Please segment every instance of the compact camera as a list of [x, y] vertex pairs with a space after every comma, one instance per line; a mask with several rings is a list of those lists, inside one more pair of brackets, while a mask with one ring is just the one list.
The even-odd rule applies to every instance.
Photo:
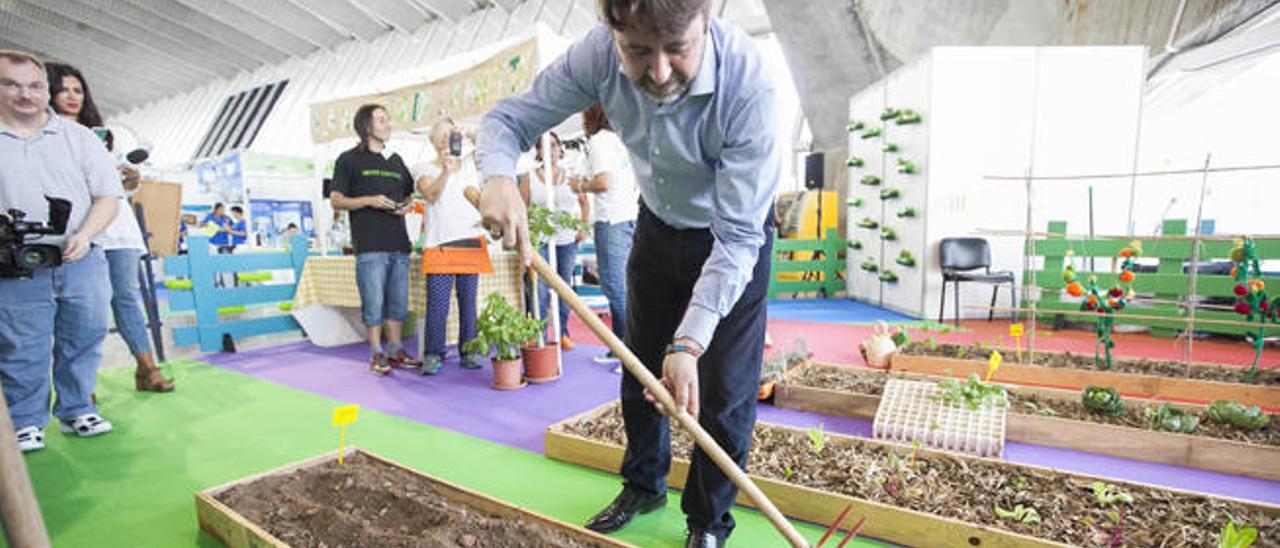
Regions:
[[5, 214], [0, 212], [0, 278], [30, 278], [36, 268], [47, 268], [59, 266], [62, 262], [62, 250], [58, 245], [27, 243], [28, 239], [35, 238], [45, 235], [60, 235], [64, 233], [72, 208], [71, 202], [65, 199], [45, 197], [49, 204], [49, 222], [24, 221], [26, 213], [17, 209], [11, 209]]

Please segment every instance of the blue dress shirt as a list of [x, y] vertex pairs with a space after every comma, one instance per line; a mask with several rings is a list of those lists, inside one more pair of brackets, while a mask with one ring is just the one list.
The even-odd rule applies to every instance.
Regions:
[[684, 95], [661, 105], [639, 91], [623, 72], [610, 28], [601, 23], [538, 75], [529, 91], [502, 100], [484, 117], [477, 138], [482, 177], [514, 177], [517, 158], [544, 132], [599, 100], [609, 120], [629, 150], [644, 205], [662, 221], [677, 229], [710, 229], [715, 243], [693, 290], [692, 299], [675, 337], [688, 337], [707, 347], [720, 320], [729, 313], [749, 282], [766, 234], [763, 226], [775, 198], [781, 170], [775, 118], [775, 90], [749, 35], [714, 18], [704, 45], [700, 68]]

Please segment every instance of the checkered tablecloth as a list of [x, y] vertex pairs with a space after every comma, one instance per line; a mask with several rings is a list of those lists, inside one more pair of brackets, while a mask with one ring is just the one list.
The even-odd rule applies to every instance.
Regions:
[[[311, 257], [307, 259], [294, 297], [293, 309], [300, 310], [312, 305], [360, 308], [361, 302], [355, 279], [355, 256], [337, 256], [333, 257]], [[482, 309], [486, 295], [496, 291], [501, 292], [509, 302], [522, 307], [523, 300], [520, 281], [521, 266], [517, 253], [500, 250], [500, 246], [489, 246], [490, 259], [495, 272], [480, 276], [477, 307]], [[421, 256], [416, 254], [410, 257], [410, 277], [409, 300], [410, 310], [416, 317], [421, 318], [426, 307], [425, 277], [421, 272]], [[447, 341], [451, 344], [456, 343], [458, 331], [456, 296], [451, 293], [450, 313], [447, 322]]]

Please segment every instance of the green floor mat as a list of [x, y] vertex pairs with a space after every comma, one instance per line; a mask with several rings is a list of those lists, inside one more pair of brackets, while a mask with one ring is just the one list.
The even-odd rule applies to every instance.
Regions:
[[[134, 392], [131, 367], [102, 370], [97, 392], [103, 415], [114, 422], [115, 431], [97, 438], [79, 439], [59, 433], [55, 423], [46, 429], [47, 449], [25, 456], [54, 547], [218, 546], [217, 540], [199, 530], [195, 517], [193, 492], [336, 449], [339, 433], [329, 423], [336, 401], [192, 361], [174, 361], [166, 370], [176, 377], [178, 389], [170, 395]], [[582, 523], [611, 499], [619, 487], [618, 477], [547, 459], [540, 455], [365, 409], [347, 434], [347, 441], [422, 471], [572, 523]], [[641, 546], [680, 546], [685, 526], [676, 492], [665, 509], [640, 517], [616, 537]], [[776, 546], [785, 544], [760, 513], [736, 508], [737, 528], [731, 542], [737, 546]], [[815, 543], [823, 529], [802, 524], [801, 533]]]

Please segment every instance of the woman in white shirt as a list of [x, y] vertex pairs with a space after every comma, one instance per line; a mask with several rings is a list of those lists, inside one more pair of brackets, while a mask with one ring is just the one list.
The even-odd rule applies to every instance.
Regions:
[[[596, 103], [582, 112], [584, 130], [588, 138], [588, 170], [583, 178], [570, 180], [573, 191], [592, 195], [592, 211], [597, 262], [601, 288], [609, 304], [612, 331], [621, 340], [625, 340], [626, 308], [626, 266], [631, 250], [638, 209], [639, 192], [627, 149], [614, 131], [604, 113], [600, 103]], [[609, 363], [618, 359], [610, 352], [592, 358], [599, 363]]]
[[[174, 390], [173, 382], [163, 377], [155, 362], [146, 322], [141, 306], [141, 291], [139, 283], [139, 261], [147, 249], [132, 206], [128, 200], [137, 189], [141, 180], [139, 169], [131, 165], [119, 166], [126, 197], [121, 199], [115, 219], [99, 236], [95, 243], [103, 247], [108, 263], [109, 278], [112, 286], [111, 307], [117, 328], [136, 360], [135, 388], [140, 391], [167, 392]], [[70, 65], [50, 64], [48, 70], [50, 89], [50, 105], [62, 118], [93, 128], [102, 127], [103, 123], [82, 74]], [[108, 149], [113, 151], [115, 141], [109, 138], [104, 141]]]
[[[585, 222], [588, 218], [589, 208], [585, 199], [581, 199], [570, 190], [562, 166], [563, 152], [558, 136], [551, 131], [551, 154], [552, 184], [547, 186], [541, 146], [535, 146], [536, 167], [529, 172], [519, 175], [519, 189], [527, 206], [530, 202], [542, 205], [547, 204], [547, 193], [552, 192], [554, 203], [553, 211], [563, 211], [578, 217]], [[549, 243], [554, 246], [556, 254], [556, 269], [566, 284], [573, 286], [573, 274], [579, 242], [585, 239], [586, 234], [572, 229], [558, 228]], [[567, 323], [570, 309], [562, 303], [559, 307], [560, 345], [563, 350], [572, 350], [574, 346], [570, 338]], [[544, 283], [538, 283], [539, 318], [546, 318], [547, 303], [549, 296], [549, 287]], [[541, 245], [539, 252], [545, 259], [548, 255], [547, 245]], [[535, 245], [545, 244], [536, 241]]]
[[456, 291], [458, 305], [460, 366], [466, 369], [476, 369], [482, 366], [482, 356], [462, 353], [463, 344], [476, 337], [477, 294], [479, 274], [492, 272], [479, 213], [465, 198], [465, 188], [478, 185], [478, 176], [473, 153], [463, 156], [460, 141], [474, 135], [472, 128], [461, 128], [447, 118], [433, 125], [430, 135], [431, 142], [436, 151], [436, 159], [415, 166], [413, 175], [426, 202], [423, 227], [423, 251], [422, 270], [426, 277], [427, 304], [424, 314], [426, 329], [421, 374], [432, 375], [439, 371], [445, 356], [446, 328], [450, 302], [450, 293]]

